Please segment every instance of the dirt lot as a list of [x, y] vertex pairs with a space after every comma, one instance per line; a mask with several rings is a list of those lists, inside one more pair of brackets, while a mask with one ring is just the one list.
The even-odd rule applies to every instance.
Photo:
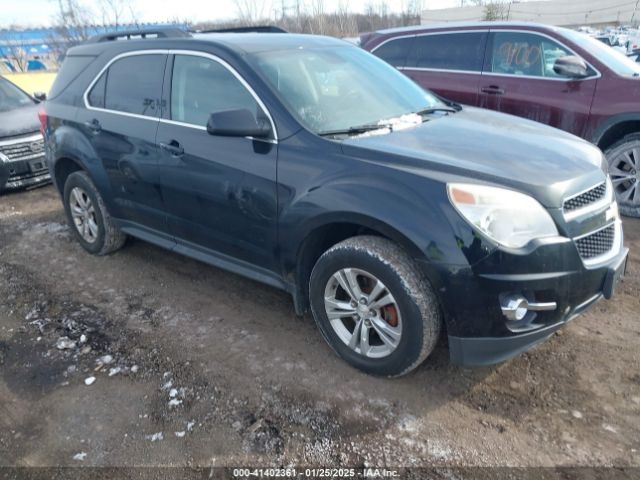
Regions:
[[87, 255], [70, 235], [56, 191], [50, 187], [0, 196], [0, 466], [98, 465], [102, 466], [143, 465], [204, 466], [217, 465], [484, 466], [640, 466], [640, 221], [625, 219], [627, 243], [632, 251], [627, 275], [614, 301], [601, 303], [535, 350], [494, 368], [464, 369], [450, 366], [445, 343], [415, 373], [398, 380], [378, 379], [359, 373], [334, 356], [309, 318], [296, 318], [290, 297], [285, 293], [132, 239], [121, 252], [102, 258]]

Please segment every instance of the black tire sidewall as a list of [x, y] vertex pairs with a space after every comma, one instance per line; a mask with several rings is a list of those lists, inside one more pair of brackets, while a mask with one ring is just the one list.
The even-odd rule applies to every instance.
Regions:
[[[64, 207], [69, 225], [74, 235], [77, 240], [85, 250], [93, 254], [99, 254], [102, 250], [105, 240], [105, 230], [103, 214], [100, 207], [100, 203], [97, 197], [98, 193], [90, 180], [81, 171], [70, 174], [65, 183], [64, 190]], [[95, 242], [91, 243], [86, 241], [78, 231], [75, 225], [72, 215], [69, 201], [71, 192], [76, 187], [81, 188], [87, 195], [90, 199], [94, 208], [97, 226], [98, 226], [98, 235]]]
[[[310, 282], [310, 300], [314, 318], [324, 338], [335, 352], [353, 366], [369, 374], [384, 376], [399, 375], [408, 369], [420, 356], [423, 345], [424, 328], [419, 307], [411, 298], [401, 277], [390, 267], [372, 255], [358, 249], [340, 249], [324, 255], [314, 267]], [[393, 353], [383, 358], [369, 358], [359, 354], [348, 347], [338, 336], [331, 325], [324, 307], [324, 293], [326, 285], [333, 274], [344, 268], [356, 268], [370, 273], [382, 281], [394, 297], [399, 307], [402, 321], [402, 331], [400, 343]]]

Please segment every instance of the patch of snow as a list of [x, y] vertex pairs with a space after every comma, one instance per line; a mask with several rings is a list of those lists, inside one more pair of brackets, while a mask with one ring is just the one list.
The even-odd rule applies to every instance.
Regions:
[[93, 384], [95, 382], [96, 378], [97, 377], [92, 376], [87, 378], [84, 381], [85, 385], [89, 386]]
[[76, 347], [76, 342], [72, 340], [65, 336], [59, 338], [56, 343], [56, 348], [60, 350], [65, 350], [72, 349]]
[[169, 390], [173, 385], [174, 384], [170, 381], [167, 381], [161, 388], [161, 390]]
[[146, 435], [145, 438], [146, 440], [150, 440], [151, 442], [162, 441], [164, 437], [163, 436], [163, 432], [158, 432], [150, 435]]
[[104, 365], [108, 365], [112, 363], [113, 361], [113, 356], [108, 354], [97, 359], [97, 363]]
[[73, 456], [73, 460], [80, 461], [84, 461], [87, 455], [87, 453], [85, 452], [81, 452], [79, 453], [78, 453]]

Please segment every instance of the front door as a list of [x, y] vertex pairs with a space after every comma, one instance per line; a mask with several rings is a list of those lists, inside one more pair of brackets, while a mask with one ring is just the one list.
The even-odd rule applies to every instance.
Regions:
[[571, 51], [551, 38], [531, 32], [501, 31], [493, 31], [490, 37], [488, 53], [480, 84], [480, 106], [537, 121], [569, 132], [582, 137], [585, 133], [596, 84], [597, 72], [592, 71], [590, 77], [583, 79], [572, 79], [561, 76], [554, 72], [553, 67], [556, 59], [563, 56], [574, 55]]
[[211, 113], [232, 109], [246, 108], [258, 116], [267, 116], [254, 93], [249, 90], [233, 70], [214, 56], [194, 53], [174, 55], [170, 88], [165, 88], [165, 96], [169, 111], [168, 118], [161, 120], [156, 139], [162, 150], [160, 165], [160, 181], [169, 224], [178, 242], [193, 249], [233, 258], [272, 271], [277, 271], [276, 253], [277, 209], [276, 174], [277, 146], [275, 138], [263, 140], [241, 137], [210, 136], [205, 127]]

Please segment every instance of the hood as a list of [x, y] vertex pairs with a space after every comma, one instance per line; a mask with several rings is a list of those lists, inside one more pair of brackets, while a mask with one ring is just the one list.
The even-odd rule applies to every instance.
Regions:
[[564, 198], [572, 193], [582, 191], [605, 179], [603, 168], [603, 155], [599, 149], [586, 141], [560, 130], [517, 117], [477, 108], [465, 107], [462, 111], [442, 117], [436, 117], [416, 127], [387, 134], [349, 138], [342, 143], [345, 153], [371, 161], [377, 159], [391, 167], [450, 182], [453, 175], [460, 177], [454, 181], [478, 181], [496, 184], [528, 193], [548, 208], [560, 208]]
[[28, 133], [37, 132], [40, 128], [40, 124], [38, 116], [39, 107], [38, 103], [33, 105], [2, 112], [0, 112], [0, 139], [7, 137], [15, 136]]

